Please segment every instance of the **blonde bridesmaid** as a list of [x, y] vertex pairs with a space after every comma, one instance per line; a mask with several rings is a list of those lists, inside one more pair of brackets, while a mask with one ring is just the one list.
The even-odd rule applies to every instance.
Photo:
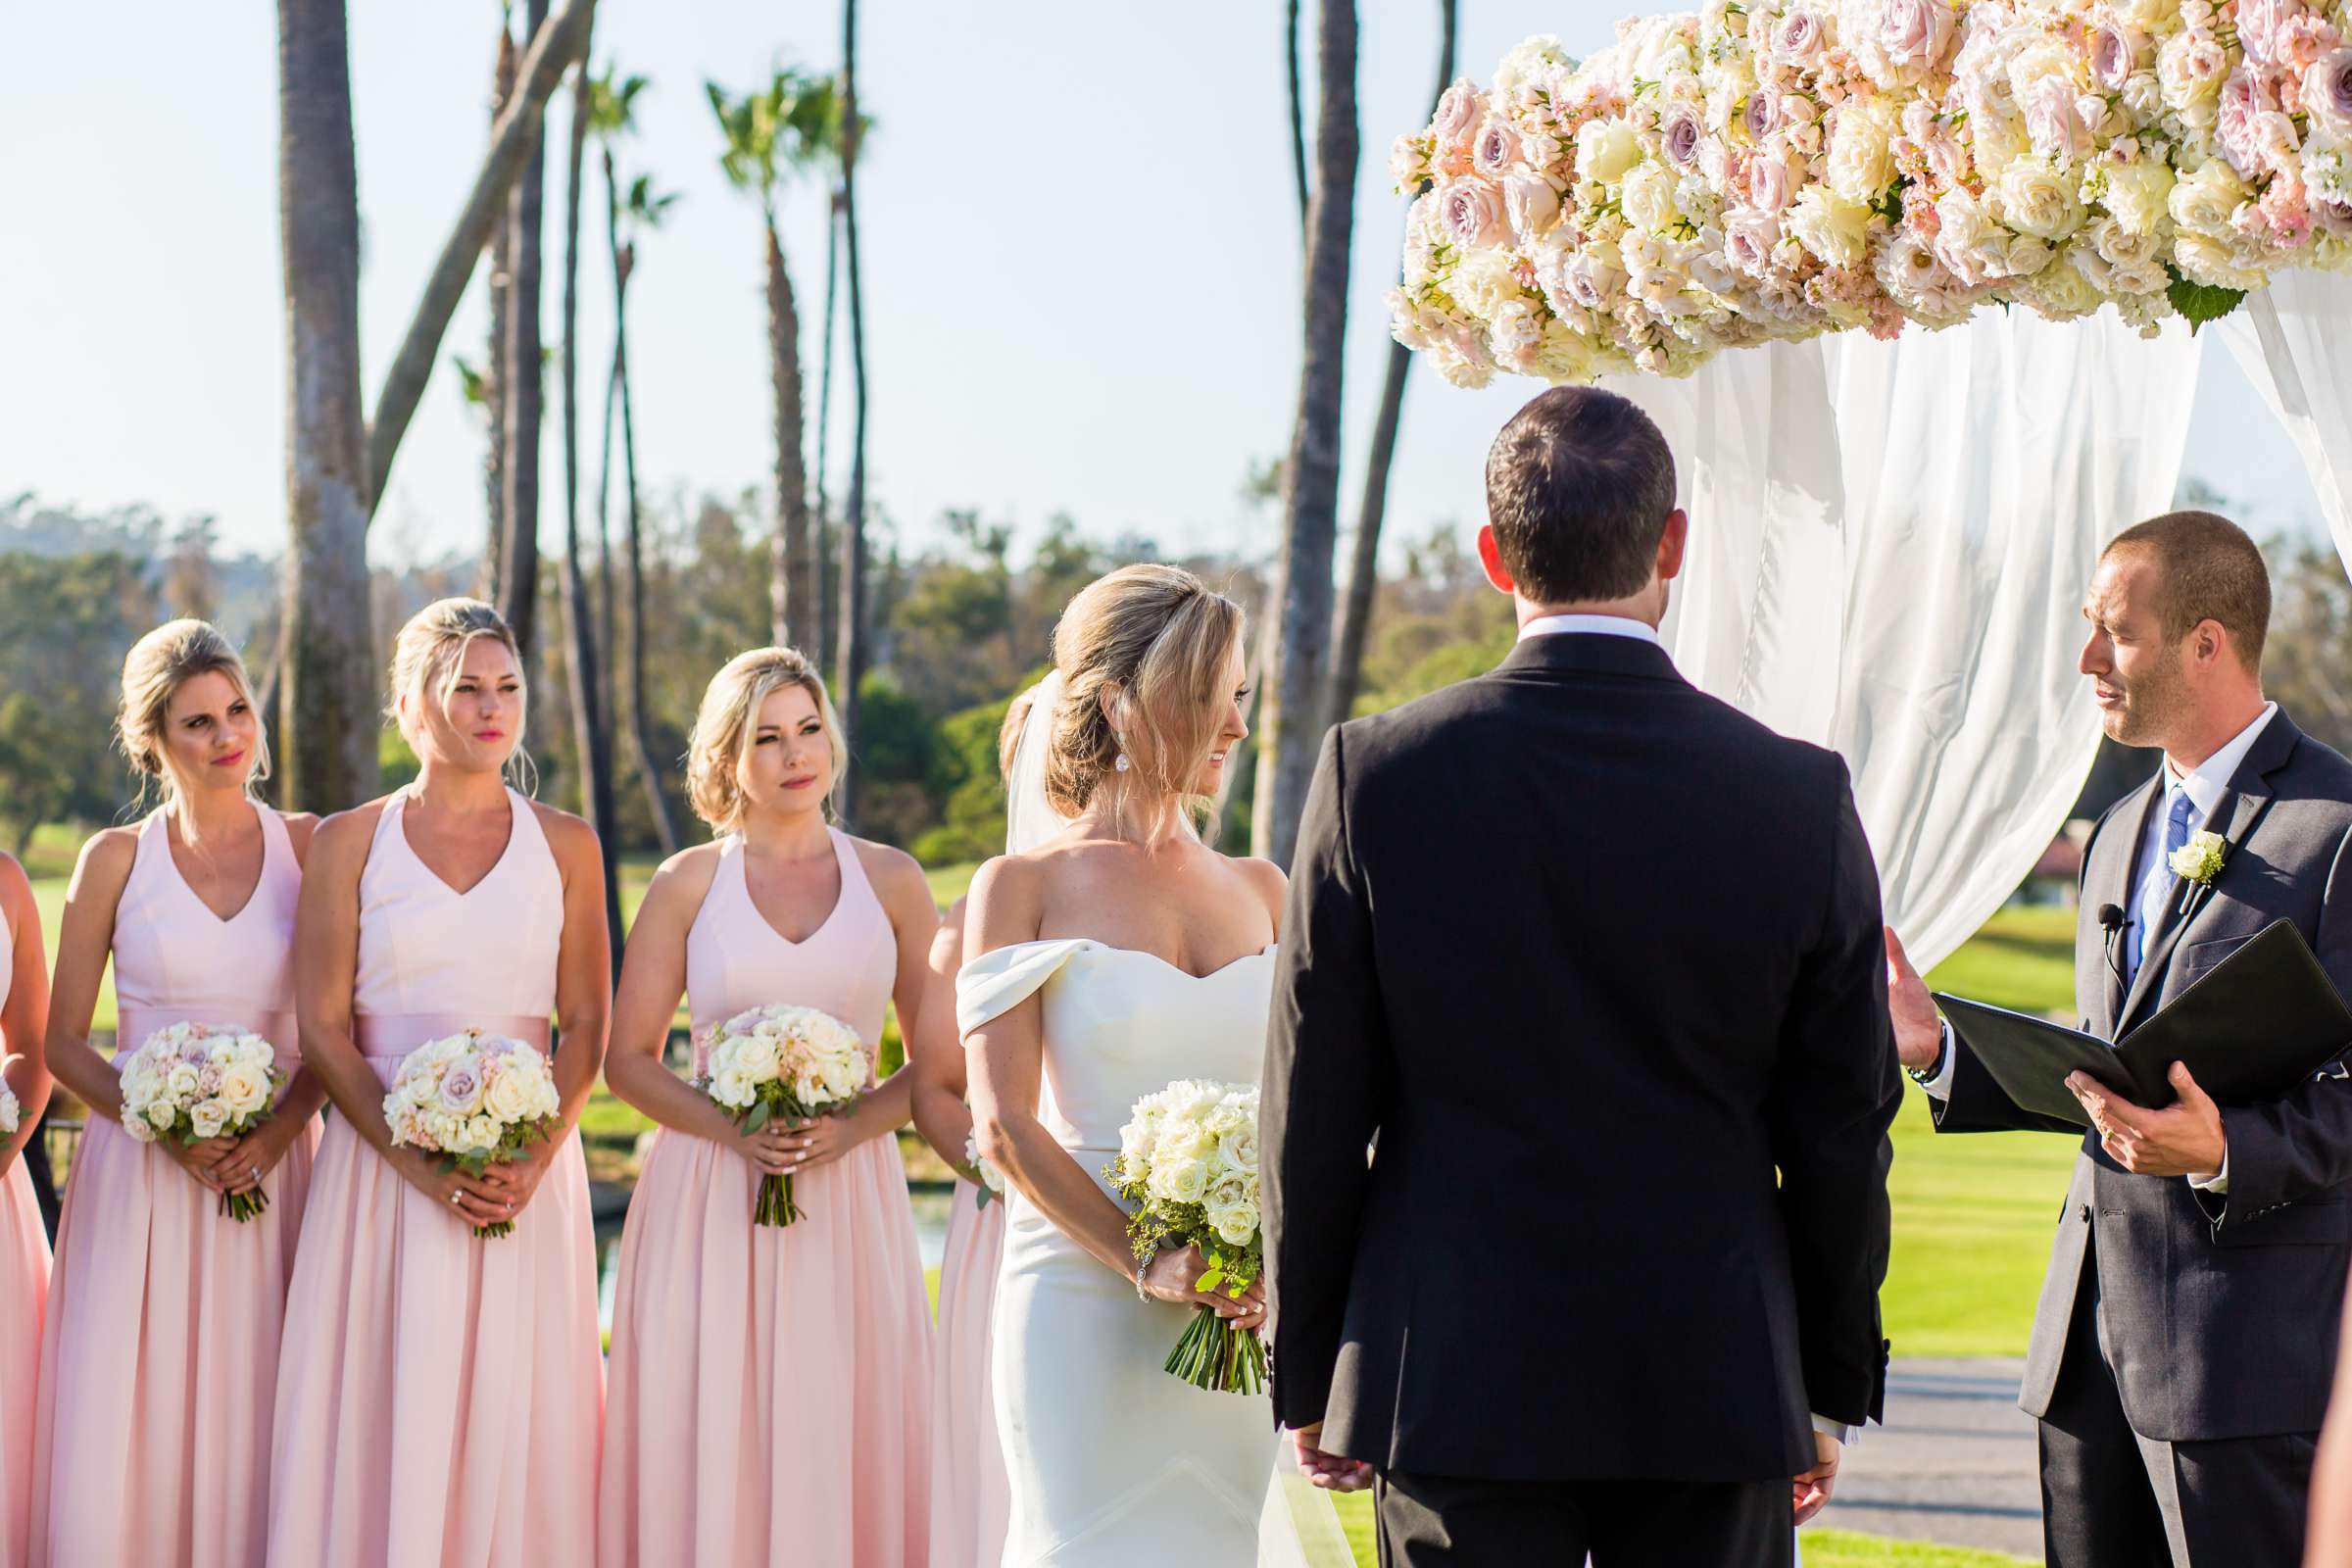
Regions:
[[13, 1133], [0, 1131], [0, 1568], [23, 1568], [27, 1561], [35, 1394], [44, 1304], [50, 1274], [50, 1250], [29, 1178], [21, 1157], [50, 1094], [42, 1048], [50, 994], [40, 927], [26, 873], [13, 858], [0, 853], [0, 1057], [8, 1058], [0, 1078], [19, 1102], [19, 1124]]
[[[31, 1561], [38, 1568], [245, 1568], [261, 1556], [268, 1510], [270, 1421], [283, 1308], [308, 1190], [321, 1090], [298, 1060], [291, 965], [294, 919], [314, 817], [282, 814], [253, 798], [268, 769], [268, 743], [240, 657], [220, 630], [200, 620], [176, 620], [142, 637], [125, 659], [117, 734], [135, 774], [161, 788], [162, 804], [135, 825], [104, 830], [85, 845], [70, 888], [60, 938], [47, 1054], [48, 1069], [91, 1110], [67, 1187], [44, 1336], [35, 1434]], [[243, 1138], [138, 1144], [123, 1131], [117, 1069], [154, 1032], [180, 1021], [240, 1026], [270, 1041], [288, 1079], [273, 1116]], [[111, 956], [118, 1003], [117, 1052], [111, 1063], [87, 1043], [93, 1008]], [[261, 1191], [270, 1206], [246, 1222], [220, 1212], [222, 1195]]]
[[[665, 1069], [659, 1054], [683, 993], [699, 1032], [752, 1006], [793, 1003], [832, 1013], [876, 1045], [894, 996], [904, 1030], [913, 1033], [937, 910], [919, 867], [904, 853], [849, 837], [827, 821], [846, 752], [820, 678], [799, 653], [772, 648], [738, 656], [710, 683], [694, 725], [688, 781], [696, 810], [722, 838], [674, 856], [658, 873], [630, 936], [616, 1009], [610, 1087], [663, 1127], [635, 1191], [621, 1246], [612, 1350], [612, 1399], [600, 1500], [599, 1562], [607, 1568], [655, 1563], [905, 1568], [926, 1561], [930, 1328], [916, 1236], [894, 1131], [909, 1117], [909, 1076], [902, 1071], [869, 1091], [852, 1111], [745, 1136], [710, 1100]], [[786, 1227], [754, 1227], [758, 1184], [769, 1173], [792, 1173], [802, 1218]]]
[[[1009, 1513], [1009, 1492], [995, 1421], [990, 1367], [990, 1325], [1004, 1236], [1004, 1207], [1000, 1194], [982, 1200], [980, 1177], [968, 1152], [972, 1127], [965, 1059], [955, 1022], [954, 982], [964, 958], [964, 901], [956, 901], [932, 945], [924, 1001], [908, 1042], [915, 1125], [940, 1157], [957, 1171], [940, 1269], [933, 1395], [930, 1568], [996, 1568], [1002, 1559]], [[999, 739], [1000, 773], [1008, 776], [1034, 696], [1032, 689], [1010, 703]]]
[[[392, 714], [422, 764], [414, 784], [320, 824], [305, 884], [296, 959], [303, 1054], [333, 1099], [292, 1289], [277, 1392], [268, 1562], [286, 1568], [510, 1568], [585, 1561], [594, 1548], [594, 1493], [603, 1387], [586, 1167], [574, 1130], [604, 1053], [611, 976], [599, 844], [583, 821], [528, 800], [506, 782], [518, 760], [528, 705], [513, 633], [488, 604], [454, 598], [426, 607], [401, 630], [395, 648]], [[381, 1099], [409, 1051], [470, 1027], [550, 1049], [550, 1010], [561, 1024], [553, 1070], [562, 1098], [562, 1127], [521, 1161], [475, 1178], [444, 1169], [439, 1157], [390, 1144]], [[473, 1228], [509, 1219], [512, 1235], [479, 1240]]]

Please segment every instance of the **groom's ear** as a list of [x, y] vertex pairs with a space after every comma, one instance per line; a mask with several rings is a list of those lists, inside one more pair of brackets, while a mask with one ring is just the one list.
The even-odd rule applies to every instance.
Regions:
[[1686, 512], [1678, 507], [1667, 518], [1661, 535], [1655, 562], [1657, 577], [1661, 581], [1670, 581], [1679, 576], [1685, 564], [1690, 520]]
[[1477, 554], [1487, 579], [1495, 590], [1506, 595], [1514, 595], [1516, 591], [1515, 581], [1502, 564], [1494, 526], [1490, 523], [1480, 525], [1476, 540]]

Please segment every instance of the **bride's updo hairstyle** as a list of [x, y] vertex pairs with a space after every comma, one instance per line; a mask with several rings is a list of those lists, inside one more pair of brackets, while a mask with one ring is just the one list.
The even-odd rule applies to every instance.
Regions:
[[700, 704], [690, 738], [686, 768], [689, 801], [697, 815], [718, 835], [739, 831], [746, 812], [746, 790], [741, 779], [760, 710], [769, 696], [788, 686], [801, 686], [814, 703], [829, 745], [833, 777], [824, 806], [832, 813], [849, 760], [842, 728], [817, 668], [800, 652], [789, 648], [767, 647], [736, 655], [712, 677]]
[[223, 675], [256, 715], [255, 757], [245, 779], [249, 793], [270, 773], [267, 729], [238, 650], [217, 627], [202, 619], [182, 618], [162, 624], [141, 637], [129, 650], [123, 665], [116, 728], [117, 744], [138, 779], [141, 805], [150, 782], [155, 783], [167, 805], [173, 798], [173, 782], [163, 760], [163, 734], [172, 699], [184, 682], [203, 673]]
[[1165, 820], [1130, 820], [1131, 808], [1158, 816], [1196, 805], [1194, 787], [1215, 745], [1230, 693], [1224, 688], [1244, 625], [1241, 608], [1189, 571], [1165, 564], [1136, 564], [1111, 572], [1081, 591], [1066, 608], [1053, 634], [1053, 652], [1065, 685], [1056, 709], [1046, 764], [1045, 794], [1055, 811], [1074, 818], [1107, 795], [1123, 829], [1156, 834]]
[[[461, 675], [466, 651], [474, 641], [487, 638], [503, 645], [514, 659], [516, 676], [526, 698], [517, 723], [514, 747], [503, 771], [509, 782], [527, 795], [535, 789], [535, 771], [524, 748], [528, 687], [515, 635], [494, 606], [472, 598], [451, 597], [427, 605], [406, 622], [396, 637], [391, 673], [391, 698], [384, 714], [421, 758], [419, 743], [428, 705], [437, 710], [448, 699]], [[401, 698], [409, 699], [408, 712], [402, 713]]]

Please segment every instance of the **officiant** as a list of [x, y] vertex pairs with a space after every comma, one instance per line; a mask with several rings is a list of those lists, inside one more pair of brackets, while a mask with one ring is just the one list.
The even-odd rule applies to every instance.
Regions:
[[[2270, 1102], [2218, 1105], [2177, 1062], [2170, 1106], [2136, 1106], [2082, 1073], [2068, 1080], [2093, 1127], [2020, 1110], [1952, 1033], [1889, 932], [1890, 1004], [1901, 1058], [1930, 1095], [1938, 1131], [2046, 1130], [2083, 1137], [2035, 1317], [2020, 1404], [2038, 1419], [2046, 1559], [2051, 1568], [2293, 1568], [2302, 1560], [2309, 1469], [2329, 1388], [2352, 1242], [2352, 1086], [2341, 1061]], [[2163, 749], [2161, 770], [2100, 817], [2084, 858], [2077, 945], [2077, 997], [2082, 1031], [2117, 1041], [2275, 920], [2291, 919], [2340, 992], [2352, 997], [2352, 762], [2306, 734], [2262, 691], [2260, 665], [2272, 596], [2263, 559], [2244, 531], [2214, 514], [2180, 511], [2129, 528], [2105, 549], [2087, 590], [2081, 670], [2092, 682], [2105, 733], [2123, 744]]]

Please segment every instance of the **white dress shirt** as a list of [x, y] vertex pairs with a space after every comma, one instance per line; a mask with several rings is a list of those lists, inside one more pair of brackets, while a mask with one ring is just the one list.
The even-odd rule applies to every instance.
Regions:
[[[1662, 640], [1654, 627], [1643, 621], [1622, 616], [1579, 613], [1540, 616], [1520, 626], [1516, 641], [1523, 642], [1539, 636], [1566, 634], [1592, 634], [1624, 637], [1662, 646]], [[1811, 1418], [1815, 1430], [1850, 1446], [1861, 1429], [1814, 1413]]]
[[[2166, 792], [2147, 816], [2137, 854], [2140, 880], [2132, 895], [2123, 942], [2127, 946], [2153, 930], [2179, 881], [2162, 855], [2167, 825], [2176, 801], [2183, 794], [2190, 800], [2189, 830], [2192, 835], [2206, 826], [2239, 766], [2277, 710], [2277, 703], [2267, 703], [2254, 720], [2192, 771], [2181, 775], [2168, 756], [2165, 761]], [[1956, 1046], [1947, 1022], [1944, 1027], [1943, 1060], [1937, 1074], [1922, 1086], [1934, 1099], [1948, 1100]], [[2227, 1153], [2220, 1171], [2209, 1179], [2187, 1178], [2194, 1187], [2224, 1195], [2230, 1186]]]

